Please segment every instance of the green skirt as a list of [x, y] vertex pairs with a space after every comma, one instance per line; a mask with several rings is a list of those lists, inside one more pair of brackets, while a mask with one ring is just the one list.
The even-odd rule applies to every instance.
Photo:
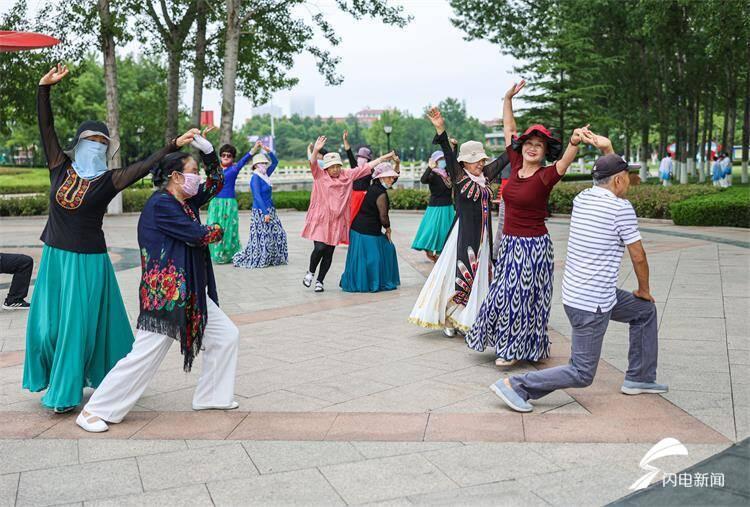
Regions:
[[231, 263], [233, 257], [241, 248], [241, 244], [239, 239], [238, 216], [238, 205], [236, 199], [232, 198], [214, 198], [209, 204], [207, 224], [220, 224], [224, 231], [224, 233], [222, 241], [210, 244], [209, 247], [212, 260], [214, 263], [221, 264]]
[[81, 403], [83, 387], [96, 388], [116, 363], [130, 352], [134, 338], [112, 265], [107, 253], [83, 254], [59, 249], [45, 245], [32, 297], [30, 312], [27, 319], [26, 348], [23, 377], [23, 387], [33, 392], [47, 390], [41, 401], [44, 406], [51, 408], [73, 407]]
[[455, 218], [455, 211], [453, 205], [447, 205], [443, 206], [428, 206], [422, 219], [414, 240], [411, 246], [412, 249], [433, 252], [439, 254], [442, 250]]

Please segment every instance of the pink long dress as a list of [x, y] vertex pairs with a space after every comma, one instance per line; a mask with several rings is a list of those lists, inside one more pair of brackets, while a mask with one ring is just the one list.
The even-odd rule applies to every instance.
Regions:
[[337, 179], [328, 175], [327, 171], [320, 168], [317, 160], [312, 160], [310, 164], [314, 182], [310, 202], [301, 236], [309, 240], [318, 241], [334, 246], [348, 240], [350, 225], [350, 202], [352, 191], [353, 181], [373, 172], [369, 163], [360, 168], [350, 169], [343, 169]]

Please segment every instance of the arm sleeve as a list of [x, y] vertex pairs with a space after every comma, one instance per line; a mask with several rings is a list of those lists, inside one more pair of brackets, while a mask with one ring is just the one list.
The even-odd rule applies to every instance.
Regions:
[[556, 163], [549, 166], [547, 166], [541, 169], [542, 171], [541, 178], [543, 183], [546, 187], [551, 188], [562, 179], [563, 175], [560, 175], [557, 169], [557, 163]]
[[360, 168], [355, 166], [355, 168], [351, 169], [352, 173], [352, 180], [356, 180], [370, 175], [372, 174], [373, 168], [368, 161], [364, 166]]
[[489, 164], [484, 167], [484, 174], [487, 179], [488, 183], [493, 181], [497, 179], [500, 175], [503, 169], [509, 160], [508, 156], [505, 152]]
[[153, 153], [147, 158], [124, 168], [116, 169], [112, 169], [112, 181], [116, 190], [120, 191], [130, 186], [147, 175], [153, 166], [162, 158], [171, 152], [178, 151], [175, 138], [169, 144], [158, 151]]
[[251, 159], [252, 157], [252, 153], [253, 152], [249, 151], [234, 165], [237, 167], [237, 171], [241, 170]]
[[158, 230], [168, 236], [192, 246], [204, 246], [221, 240], [223, 236], [223, 229], [218, 224], [204, 225], [191, 219], [185, 212], [179, 202], [169, 200], [165, 197], [156, 203], [154, 213], [154, 219]]
[[207, 177], [206, 181], [202, 183], [197, 194], [189, 200], [199, 208], [207, 203], [222, 189], [224, 182], [224, 173], [221, 168], [215, 149], [211, 153], [205, 154], [201, 154]]
[[310, 166], [313, 178], [317, 179], [321, 177], [323, 173], [323, 169], [321, 168], [317, 159], [311, 159], [310, 162]]
[[251, 178], [250, 186], [253, 199], [253, 207], [260, 209], [264, 215], [268, 215], [270, 211], [269, 208], [270, 208], [269, 203], [266, 202], [263, 196], [262, 187], [262, 180], [258, 176], [254, 175]]
[[430, 182], [431, 177], [432, 173], [432, 169], [428, 165], [421, 177], [419, 181], [423, 184], [429, 184]]
[[274, 152], [270, 151], [272, 152], [268, 152], [269, 157], [271, 161], [271, 163], [267, 170], [267, 176], [271, 176], [275, 169], [277, 168], [279, 161]]
[[378, 209], [379, 218], [382, 225], [386, 229], [390, 227], [389, 212], [389, 203], [387, 194], [383, 192], [376, 200], [376, 205]]
[[457, 160], [456, 155], [451, 146], [448, 138], [447, 131], [444, 131], [441, 135], [436, 135], [433, 139], [433, 144], [437, 144], [441, 146], [446, 162], [446, 170], [450, 177], [454, 182], [459, 174], [461, 174], [461, 168]]
[[637, 218], [632, 204], [629, 202], [619, 210], [615, 216], [614, 223], [614, 228], [625, 245], [631, 244], [641, 240], [641, 236], [638, 227]]
[[37, 92], [37, 105], [38, 123], [43, 147], [47, 161], [48, 168], [52, 169], [59, 166], [66, 161], [67, 156], [61, 149], [57, 135], [54, 128], [54, 122], [50, 99], [50, 85], [39, 85]]
[[352, 148], [350, 148], [346, 150], [346, 154], [350, 164], [350, 168], [353, 169], [357, 167], [357, 161], [351, 149]]

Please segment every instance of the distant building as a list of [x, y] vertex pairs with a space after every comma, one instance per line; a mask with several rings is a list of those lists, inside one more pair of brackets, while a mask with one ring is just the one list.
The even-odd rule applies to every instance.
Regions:
[[290, 116], [297, 115], [301, 117], [315, 117], [315, 100], [313, 96], [292, 96], [290, 99]]
[[501, 127], [502, 123], [502, 121], [499, 117], [494, 119], [481, 121], [481, 123], [485, 126], [489, 128], [497, 128]]
[[386, 110], [384, 109], [370, 109], [368, 105], [368, 107], [356, 113], [355, 116], [359, 124], [365, 127], [369, 127], [375, 122], [379, 120], [381, 116]]
[[262, 116], [267, 115], [272, 116], [275, 118], [282, 118], [282, 109], [278, 106], [270, 103], [260, 106], [252, 108], [252, 116]]
[[490, 151], [495, 153], [504, 151], [506, 146], [505, 141], [504, 134], [502, 130], [498, 130], [485, 134], [485, 145]]

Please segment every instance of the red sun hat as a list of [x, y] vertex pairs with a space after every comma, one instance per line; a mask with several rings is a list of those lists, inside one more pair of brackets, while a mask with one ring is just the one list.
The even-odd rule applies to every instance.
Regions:
[[523, 145], [530, 137], [535, 136], [541, 137], [545, 139], [547, 144], [547, 158], [553, 160], [557, 160], [562, 152], [562, 144], [560, 140], [554, 137], [551, 131], [541, 124], [534, 124], [527, 128], [525, 132], [521, 136], [515, 137], [512, 141], [512, 148], [516, 151], [520, 153]]
[[0, 30], [0, 52], [9, 52], [43, 48], [53, 46], [61, 42], [53, 37], [42, 34], [30, 32], [26, 32], [6, 31]]

